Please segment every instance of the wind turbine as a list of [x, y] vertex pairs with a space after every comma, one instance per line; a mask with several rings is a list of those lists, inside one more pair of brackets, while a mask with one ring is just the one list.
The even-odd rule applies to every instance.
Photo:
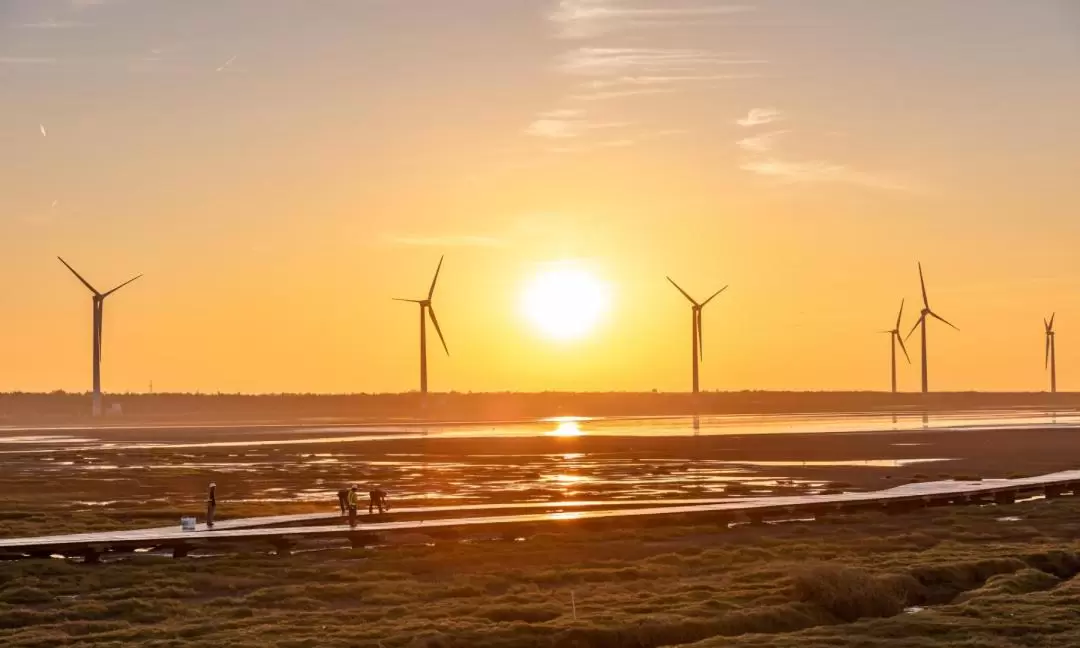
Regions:
[[93, 389], [92, 414], [99, 417], [102, 413], [101, 370], [101, 359], [103, 320], [103, 308], [105, 299], [109, 296], [142, 276], [138, 275], [104, 293], [98, 291], [63, 259], [59, 256], [58, 259], [92, 292], [93, 312], [92, 359], [93, 365]]
[[959, 330], [956, 326], [949, 322], [939, 315], [931, 310], [928, 301], [924, 278], [920, 261], [918, 265], [919, 269], [920, 281], [923, 303], [924, 305], [919, 318], [914, 326], [906, 337], [909, 338], [914, 333], [915, 329], [921, 326], [922, 356], [922, 364], [921, 379], [922, 393], [928, 393], [927, 338], [927, 330], [926, 325], [928, 316], [935, 318], [953, 328]]
[[1044, 324], [1046, 343], [1046, 366], [1050, 369], [1051, 387], [1051, 393], [1057, 393], [1056, 376], [1056, 349], [1055, 332], [1053, 328], [1056, 314], [1052, 314], [1048, 321], [1044, 317]]
[[897, 393], [897, 373], [896, 348], [898, 342], [908, 363], [910, 364], [910, 358], [906, 349], [903, 338], [899, 329], [904, 307], [904, 300], [902, 300], [894, 329], [881, 332], [890, 334], [891, 344], [891, 381], [892, 393]]
[[420, 308], [420, 389], [422, 394], [428, 393], [427, 364], [426, 318], [429, 314], [445, 352], [449, 356], [448, 348], [438, 323], [432, 304], [432, 300], [444, 257], [441, 257], [438, 265], [426, 299], [419, 300], [395, 298], [393, 300], [418, 304]]
[[726, 290], [728, 286], [723, 287], [702, 303], [696, 301], [668, 276], [667, 280], [692, 304], [692, 385], [694, 394], [699, 393], [699, 362], [703, 357], [702, 316], [702, 309], [718, 295]]

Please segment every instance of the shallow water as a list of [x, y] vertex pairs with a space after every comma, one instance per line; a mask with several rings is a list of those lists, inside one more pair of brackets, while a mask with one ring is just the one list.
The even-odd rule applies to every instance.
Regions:
[[[923, 421], [922, 414], [776, 415], [603, 419], [569, 417], [514, 424], [420, 426], [279, 426], [270, 428], [207, 426], [204, 443], [185, 426], [182, 440], [172, 442], [168, 428], [134, 428], [121, 434], [91, 430], [0, 430], [0, 461], [30, 499], [40, 496], [35, 487], [44, 480], [62, 484], [72, 501], [85, 506], [125, 506], [149, 502], [201, 504], [207, 480], [225, 480], [228, 501], [252, 503], [324, 502], [336, 507], [336, 490], [351, 483], [387, 485], [396, 501], [453, 500], [463, 502], [546, 502], [571, 499], [614, 500], [786, 495], [850, 489], [849, 476], [862, 489], [880, 486], [906, 466], [969, 458], [964, 447], [933, 448], [934, 443], [894, 443], [887, 437], [861, 444], [861, 452], [843, 450], [873, 437], [831, 437], [839, 457], [768, 450], [787, 446], [783, 439], [763, 439], [756, 445], [736, 440], [697, 444], [694, 435], [714, 437], [800, 433], [865, 434], [888, 431], [996, 428], [1017, 429], [1036, 426], [1080, 427], [1080, 414], [1039, 415], [1008, 411], [938, 414]], [[549, 436], [552, 442], [470, 444], [465, 451], [434, 451], [423, 439], [536, 439]], [[574, 437], [627, 437], [626, 443], [574, 443]], [[403, 440], [397, 447], [356, 442], [380, 439]], [[674, 438], [676, 443], [635, 443], [634, 438]], [[323, 443], [325, 452], [298, 446]], [[744, 452], [747, 447], [759, 447], [761, 454]], [[798, 442], [816, 446], [817, 438]], [[528, 446], [531, 454], [513, 453]], [[891, 453], [889, 446], [909, 446]]]

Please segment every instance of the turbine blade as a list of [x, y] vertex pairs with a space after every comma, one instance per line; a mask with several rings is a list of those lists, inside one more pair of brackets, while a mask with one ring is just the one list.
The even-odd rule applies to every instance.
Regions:
[[907, 335], [902, 339], [908, 340], [918, 327], [924, 322], [925, 318], [925, 314], [920, 316]]
[[429, 302], [432, 298], [436, 287], [436, 285], [444, 258], [445, 255], [441, 256], [438, 264], [437, 269], [430, 287], [428, 295]]
[[925, 308], [929, 309], [928, 299], [925, 284], [921, 262], [919, 262], [918, 267], [919, 271], [920, 281], [921, 288], [924, 306]]
[[719, 290], [702, 303], [700, 307], [703, 307], [713, 300], [717, 296], [727, 290], [729, 286], [725, 286]]
[[449, 352], [442, 332], [441, 331], [439, 324], [434, 311], [432, 307], [428, 305], [428, 312], [441, 342], [447, 355], [449, 356]]
[[904, 339], [900, 336], [898, 331], [896, 331], [895, 334], [906, 359], [909, 365], [911, 362], [910, 357], [907, 351], [905, 346]]
[[1045, 333], [1049, 333], [1051, 329], [1050, 330], [1050, 325], [1047, 319], [1045, 317], [1044, 320], [1044, 331]]
[[125, 286], [129, 284], [142, 277], [144, 275], [140, 274], [140, 275], [134, 277], [110, 290], [102, 295], [102, 298], [106, 297], [114, 293]]
[[75, 270], [61, 257], [57, 257], [61, 262], [61, 263], [71, 271], [90, 291], [96, 295], [100, 295], [96, 289]]
[[423, 303], [422, 300], [409, 299], [399, 298], [392, 298], [392, 300], [397, 301], [410, 303], [414, 303], [418, 304]]
[[895, 329], [899, 330], [905, 303], [906, 299], [902, 299], [901, 305], [898, 314], [896, 322]]
[[1050, 352], [1050, 344], [1051, 344], [1049, 335], [1047, 335], [1045, 341], [1046, 342], [1045, 347], [1045, 363], [1044, 368], [1049, 368]]
[[684, 297], [694, 305], [698, 305], [696, 301], [684, 290], [675, 282], [669, 277], [666, 277], [669, 282], [678, 289], [680, 293], [682, 293]]
[[1052, 315], [1049, 321], [1049, 328], [1052, 333], [1053, 330], [1054, 320], [1056, 316], [1056, 313], [1052, 313]]
[[950, 322], [945, 319], [932, 311], [930, 311], [929, 314], [940, 321], [948, 325], [958, 331], [959, 331], [958, 327], [957, 327]]

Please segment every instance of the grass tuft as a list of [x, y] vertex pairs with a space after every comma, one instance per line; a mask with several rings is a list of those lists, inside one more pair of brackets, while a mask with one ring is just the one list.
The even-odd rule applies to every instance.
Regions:
[[898, 614], [905, 608], [906, 591], [896, 579], [878, 577], [861, 569], [830, 564], [820, 564], [800, 570], [794, 577], [794, 595], [796, 600], [815, 605], [825, 610], [842, 622], [850, 622], [869, 617], [886, 617]]

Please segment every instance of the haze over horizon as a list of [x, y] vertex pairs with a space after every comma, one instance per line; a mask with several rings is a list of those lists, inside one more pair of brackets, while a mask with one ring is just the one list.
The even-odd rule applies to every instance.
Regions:
[[[0, 278], [0, 392], [90, 389], [90, 298], [55, 257], [60, 254], [101, 291], [143, 272], [145, 277], [109, 299], [104, 319], [104, 391], [226, 392], [397, 392], [417, 389], [416, 309], [390, 299], [423, 297], [440, 256], [447, 255], [435, 299], [450, 358], [428, 337], [432, 391], [686, 391], [690, 384], [690, 312], [666, 274], [699, 299], [730, 283], [704, 313], [703, 390], [888, 390], [888, 335], [903, 297], [905, 334], [919, 314], [918, 260], [923, 262], [931, 305], [961, 330], [930, 326], [931, 390], [1047, 390], [1042, 319], [1056, 311], [1058, 387], [1080, 391], [1080, 201], [1074, 188], [1080, 147], [1080, 8], [1068, 0], [871, 3], [852, 0], [324, 0], [315, 4], [293, 0], [0, 0]], [[523, 312], [523, 292], [545, 269], [567, 265], [586, 271], [605, 288], [606, 307], [586, 336], [562, 340], [544, 336]], [[900, 366], [900, 389], [918, 390], [917, 332], [908, 342], [913, 364]]]

